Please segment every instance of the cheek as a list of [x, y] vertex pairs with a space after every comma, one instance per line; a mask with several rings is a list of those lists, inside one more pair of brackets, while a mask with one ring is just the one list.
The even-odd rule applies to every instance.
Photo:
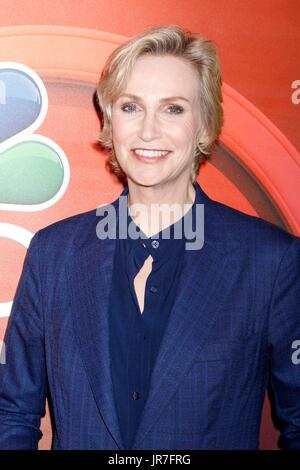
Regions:
[[128, 133], [128, 123], [124, 122], [124, 119], [119, 115], [117, 114], [112, 116], [112, 131], [113, 139], [115, 143], [120, 143], [125, 140], [124, 139]]
[[177, 145], [179, 145], [182, 147], [192, 147], [194, 142], [196, 138], [196, 129], [197, 131], [195, 124], [191, 119], [190, 121], [186, 121], [181, 123], [180, 125], [173, 129], [174, 141], [176, 141]]
[[112, 130], [113, 142], [116, 144], [125, 146], [130, 144], [135, 134], [134, 126], [127, 123], [125, 123], [121, 120], [117, 120], [114, 122], [112, 122]]

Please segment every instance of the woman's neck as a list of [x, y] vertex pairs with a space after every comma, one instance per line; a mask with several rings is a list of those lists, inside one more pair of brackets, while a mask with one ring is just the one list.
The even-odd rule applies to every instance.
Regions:
[[177, 185], [173, 181], [168, 185], [142, 186], [136, 184], [128, 180], [128, 207], [129, 213], [136, 225], [144, 232], [148, 238], [171, 225], [183, 217], [193, 204], [195, 200], [195, 189], [191, 181], [184, 185]]

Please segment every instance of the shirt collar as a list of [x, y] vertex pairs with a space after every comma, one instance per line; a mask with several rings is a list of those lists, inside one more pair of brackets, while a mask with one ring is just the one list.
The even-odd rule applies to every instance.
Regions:
[[[193, 204], [186, 214], [176, 222], [165, 229], [148, 238], [139, 228], [128, 213], [128, 198], [126, 203], [127, 211], [127, 230], [130, 223], [135, 225], [135, 232], [140, 232], [140, 238], [134, 239], [129, 237], [127, 238], [128, 244], [128, 248], [144, 258], [149, 253], [153, 258], [154, 262], [162, 260], [170, 256], [174, 257], [182, 250], [183, 250], [186, 240], [184, 232], [184, 219], [192, 215], [193, 230], [195, 229], [196, 209], [196, 205], [202, 202], [200, 187], [196, 181], [193, 185], [195, 189], [195, 199]], [[122, 193], [123, 196], [128, 196], [128, 186], [127, 185]], [[176, 239], [176, 234], [179, 234], [182, 233], [182, 237]]]

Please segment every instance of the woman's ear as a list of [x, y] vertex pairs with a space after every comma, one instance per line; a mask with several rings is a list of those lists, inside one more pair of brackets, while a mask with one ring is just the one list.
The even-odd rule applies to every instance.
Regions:
[[208, 135], [206, 130], [202, 125], [199, 131], [198, 130], [197, 139], [197, 144], [202, 143], [207, 140], [208, 136]]

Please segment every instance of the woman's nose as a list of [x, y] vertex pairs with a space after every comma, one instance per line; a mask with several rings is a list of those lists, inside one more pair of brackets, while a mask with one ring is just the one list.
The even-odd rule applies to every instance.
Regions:
[[161, 133], [160, 127], [158, 121], [157, 123], [157, 118], [154, 113], [145, 113], [145, 114], [140, 124], [139, 135], [140, 138], [145, 141], [149, 141], [159, 137]]

